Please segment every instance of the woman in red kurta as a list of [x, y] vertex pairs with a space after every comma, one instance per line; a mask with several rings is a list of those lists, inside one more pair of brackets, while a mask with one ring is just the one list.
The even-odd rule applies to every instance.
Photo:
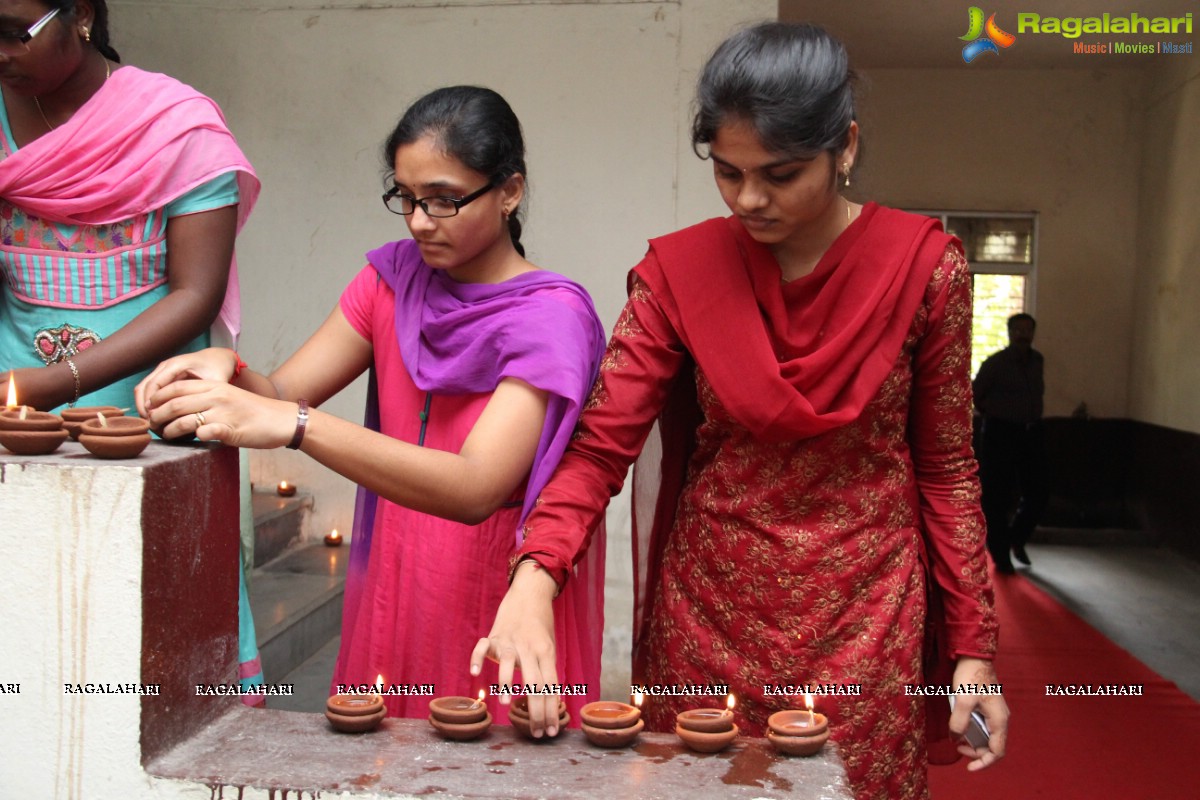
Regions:
[[[651, 496], [644, 491], [642, 461], [635, 494], [636, 584], [634, 682], [652, 685], [729, 685], [738, 699], [737, 722], [748, 735], [762, 736], [771, 712], [797, 705], [795, 697], [771, 694], [765, 687], [828, 684], [862, 693], [819, 697], [858, 798], [926, 797], [925, 702], [905, 687], [939, 683], [998, 684], [990, 663], [997, 639], [970, 435], [970, 276], [959, 246], [932, 220], [878, 206], [852, 204], [839, 193], [858, 152], [845, 51], [825, 33], [809, 26], [766, 24], [738, 33], [719, 48], [702, 73], [693, 142], [712, 159], [718, 188], [733, 214], [656, 240], [630, 277], [630, 299], [617, 324], [574, 441], [528, 519], [521, 554], [545, 568], [518, 574], [496, 620], [491, 645], [533, 652], [538, 639], [537, 593], [559, 584], [658, 418], [663, 468], [650, 471]], [[1004, 755], [1007, 713], [1002, 697], [962, 696], [951, 729], [963, 731], [969, 709], [980, 707], [993, 733], [989, 748], [960, 747], [978, 770]], [[651, 697], [644, 712], [651, 729], [671, 730], [676, 712], [696, 705], [695, 697]], [[944, 698], [937, 698], [941, 722], [949, 715]], [[942, 659], [925, 658], [931, 641]], [[943, 612], [929, 614], [929, 596]]]

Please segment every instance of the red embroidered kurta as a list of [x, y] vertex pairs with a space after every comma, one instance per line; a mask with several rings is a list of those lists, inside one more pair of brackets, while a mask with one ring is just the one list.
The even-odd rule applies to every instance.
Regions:
[[[997, 628], [986, 568], [975, 462], [970, 447], [970, 276], [961, 252], [952, 245], [936, 264], [892, 368], [856, 419], [813, 437], [770, 442], [754, 437], [725, 411], [702, 370], [693, 366], [659, 299], [639, 277], [633, 277], [629, 301], [616, 326], [595, 389], [570, 450], [528, 521], [524, 549], [556, 572], [568, 565], [581, 536], [636, 457], [680, 370], [693, 370], [701, 417], [671, 533], [657, 558], [649, 591], [652, 614], [639, 642], [636, 681], [657, 685], [728, 684], [738, 700], [737, 721], [746, 735], [763, 736], [770, 712], [802, 705], [802, 698], [765, 695], [765, 685], [833, 684], [862, 694], [815, 697], [816, 708], [829, 716], [857, 798], [927, 797], [924, 698], [905, 695], [905, 686], [923, 683], [922, 654], [926, 616], [925, 550], [944, 597], [949, 654], [989, 657], [996, 651]], [[672, 730], [676, 712], [713, 702], [691, 697], [651, 697], [643, 710], [651, 730]]]

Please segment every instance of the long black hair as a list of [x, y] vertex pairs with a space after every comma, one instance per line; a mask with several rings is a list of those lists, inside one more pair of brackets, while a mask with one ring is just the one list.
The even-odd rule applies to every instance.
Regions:
[[853, 85], [855, 79], [842, 44], [820, 27], [803, 23], [768, 22], [744, 29], [725, 40], [708, 60], [699, 78], [692, 132], [692, 148], [703, 157], [722, 124], [731, 121], [752, 124], [766, 150], [800, 158], [810, 158], [821, 152], [836, 152], [846, 146], [850, 123], [855, 120]]
[[[443, 150], [469, 168], [487, 176], [489, 180], [498, 185], [515, 174], [526, 175], [524, 143], [520, 123], [512, 109], [502, 96], [490, 89], [474, 86], [455, 86], [438, 89], [420, 98], [409, 107], [384, 145], [383, 158], [388, 167], [393, 167], [397, 147], [414, 142], [427, 135], [433, 135]], [[520, 242], [522, 228], [517, 208], [508, 216], [509, 233], [515, 248], [524, 257], [524, 249]]]
[[[106, 58], [114, 62], [120, 63], [120, 56], [110, 44], [108, 25], [108, 12], [106, 0], [92, 0], [94, 20], [89, 29], [90, 43]], [[43, 0], [48, 7], [58, 9], [60, 15], [67, 19], [73, 17], [77, 4], [76, 0]]]

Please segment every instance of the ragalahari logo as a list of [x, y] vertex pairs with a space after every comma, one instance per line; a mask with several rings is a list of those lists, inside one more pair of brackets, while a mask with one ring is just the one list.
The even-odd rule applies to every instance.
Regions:
[[[983, 53], [988, 52], [999, 54], [1000, 48], [1009, 48], [1015, 41], [1015, 36], [1002, 30], [996, 25], [994, 12], [984, 23], [984, 13], [980, 8], [972, 6], [968, 10], [969, 31], [959, 39], [968, 43], [963, 49], [962, 53], [964, 61], [969, 64], [977, 57]], [[980, 38], [982, 34], [986, 34], [986, 38]]]

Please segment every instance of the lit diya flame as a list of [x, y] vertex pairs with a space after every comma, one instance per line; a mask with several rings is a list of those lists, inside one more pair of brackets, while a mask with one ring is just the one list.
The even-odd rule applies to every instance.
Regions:
[[481, 689], [478, 694], [478, 698], [471, 706], [471, 710], [477, 707], [484, 701], [485, 695], [485, 690]]
[[17, 408], [18, 404], [14, 373], [10, 372], [8, 386], [6, 407], [11, 410]]
[[640, 709], [642, 705], [644, 700], [644, 694], [640, 691], [638, 691], [633, 694], [633, 703], [636, 708]]
[[812, 696], [810, 693], [805, 693], [805, 704], [809, 714], [809, 725], [814, 726], [814, 704]]
[[324, 537], [324, 542], [327, 546], [334, 547], [341, 545], [342, 539], [341, 535], [335, 528], [331, 532]]
[[731, 694], [727, 695], [727, 708], [731, 713], [736, 705], [736, 701], [735, 697]]
[[382, 674], [378, 674], [376, 684], [375, 686], [376, 690], [375, 699], [380, 701], [383, 699], [379, 696], [383, 693], [384, 680]]

